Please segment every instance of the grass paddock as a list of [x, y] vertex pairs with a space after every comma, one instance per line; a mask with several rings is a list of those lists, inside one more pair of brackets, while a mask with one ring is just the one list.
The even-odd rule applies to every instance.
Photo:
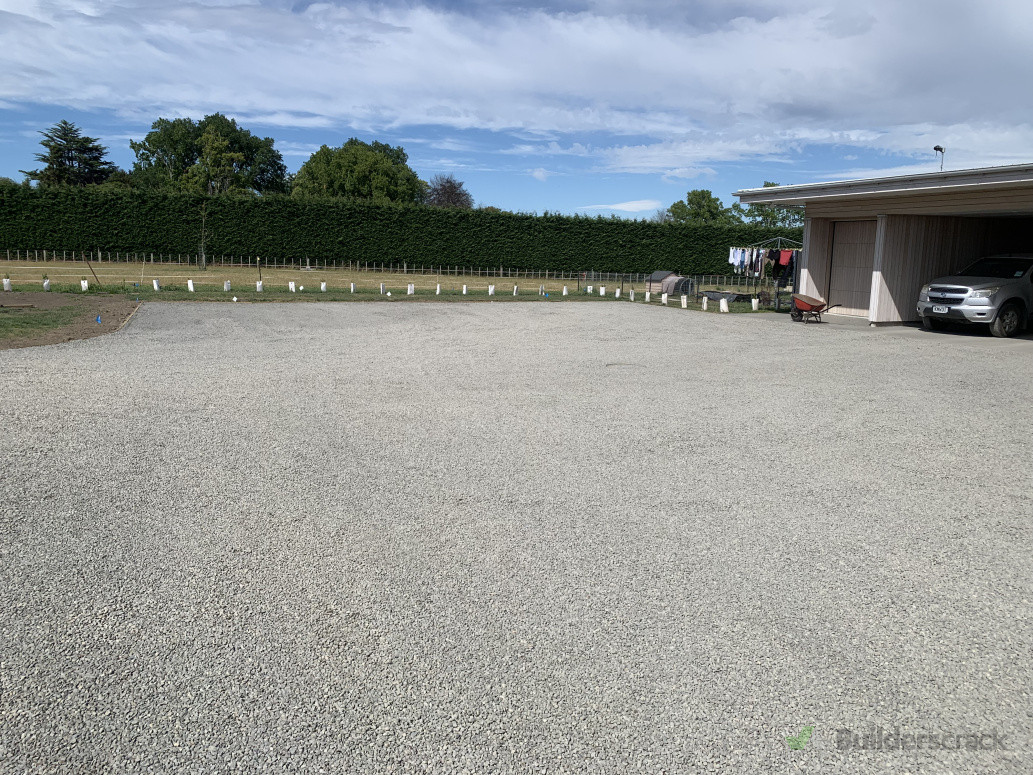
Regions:
[[[10, 277], [14, 291], [40, 291], [44, 277], [49, 278], [53, 292], [82, 294], [80, 280], [85, 278], [89, 284], [88, 293], [114, 293], [141, 300], [186, 301], [227, 301], [234, 297], [243, 302], [322, 301], [513, 301], [614, 301], [616, 288], [622, 287], [620, 301], [629, 301], [630, 291], [635, 290], [637, 304], [645, 302], [644, 283], [602, 281], [607, 295], [599, 296], [600, 282], [593, 282], [591, 295], [575, 280], [491, 277], [481, 275], [409, 274], [345, 268], [262, 268], [263, 291], [255, 290], [260, 271], [255, 267], [213, 266], [201, 271], [196, 265], [149, 263], [93, 263], [90, 268], [82, 261], [48, 261], [44, 262], [12, 262], [0, 265], [0, 274]], [[751, 304], [740, 302], [729, 305], [732, 313], [752, 313]], [[669, 308], [681, 309], [680, 296], [669, 300]], [[690, 297], [688, 309], [701, 311], [701, 304]], [[495, 285], [497, 295], [488, 297], [488, 285]], [[409, 296], [406, 289], [411, 282], [415, 287], [415, 295]], [[707, 312], [718, 312], [718, 304], [712, 301]], [[659, 295], [655, 294], [651, 303], [659, 307]], [[160, 291], [153, 290], [153, 280], [158, 280]], [[289, 291], [289, 282], [295, 282], [296, 292]], [[188, 279], [193, 281], [194, 292], [188, 290]], [[229, 293], [223, 289], [228, 280], [231, 288]], [[327, 290], [322, 292], [319, 285], [324, 282]], [[538, 294], [541, 286], [548, 297]], [[565, 285], [569, 296], [561, 296]]]

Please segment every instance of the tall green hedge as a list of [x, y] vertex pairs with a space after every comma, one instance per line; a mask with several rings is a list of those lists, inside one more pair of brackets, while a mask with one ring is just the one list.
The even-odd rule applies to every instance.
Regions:
[[801, 229], [769, 229], [752, 225], [708, 227], [559, 215], [535, 216], [478, 210], [465, 211], [413, 206], [390, 206], [328, 200], [298, 200], [285, 197], [241, 198], [69, 189], [32, 189], [9, 187], [0, 189], [0, 249], [91, 250], [192, 254], [199, 251], [203, 210], [207, 233], [206, 250], [211, 255], [259, 255], [267, 258], [396, 263], [575, 271], [647, 272], [665, 268], [688, 274], [726, 273], [729, 246], [752, 244], [778, 236], [801, 240]]

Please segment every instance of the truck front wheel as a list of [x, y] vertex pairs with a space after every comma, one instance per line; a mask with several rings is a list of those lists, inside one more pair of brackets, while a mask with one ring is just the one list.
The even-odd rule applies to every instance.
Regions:
[[923, 328], [927, 330], [942, 330], [943, 326], [942, 321], [928, 316], [923, 316], [921, 319]]
[[1022, 326], [1022, 312], [1020, 307], [1013, 303], [1007, 303], [1000, 310], [996, 318], [990, 325], [991, 334], [996, 337], [1010, 337], [1019, 332]]

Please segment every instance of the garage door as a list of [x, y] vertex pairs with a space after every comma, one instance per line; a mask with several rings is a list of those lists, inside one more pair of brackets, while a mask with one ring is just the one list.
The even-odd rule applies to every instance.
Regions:
[[877, 222], [873, 221], [839, 221], [834, 224], [833, 244], [828, 301], [829, 305], [842, 305], [831, 311], [836, 313], [861, 316], [868, 316], [875, 251]]

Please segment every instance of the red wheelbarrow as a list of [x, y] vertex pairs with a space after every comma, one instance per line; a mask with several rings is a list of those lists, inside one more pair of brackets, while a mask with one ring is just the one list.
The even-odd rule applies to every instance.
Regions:
[[793, 294], [790, 315], [792, 320], [798, 322], [802, 320], [806, 322], [812, 321], [821, 322], [821, 313], [833, 307], [842, 305], [832, 305], [832, 307], [827, 307], [826, 302], [815, 298], [800, 294]]

